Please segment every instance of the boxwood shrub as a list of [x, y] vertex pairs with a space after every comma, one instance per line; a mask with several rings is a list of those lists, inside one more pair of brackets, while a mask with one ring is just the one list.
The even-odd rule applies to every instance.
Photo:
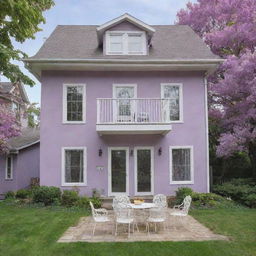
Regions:
[[51, 186], [52, 187], [42, 186], [40, 187], [38, 187], [33, 190], [33, 202], [38, 203], [42, 203], [46, 206], [55, 204], [59, 204], [61, 200], [61, 192], [60, 188]]

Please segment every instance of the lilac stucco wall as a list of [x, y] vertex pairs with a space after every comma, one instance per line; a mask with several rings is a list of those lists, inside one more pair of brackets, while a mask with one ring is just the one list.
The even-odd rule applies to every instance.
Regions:
[[[126, 146], [132, 149], [136, 146], [153, 146], [155, 151], [154, 158], [155, 165], [154, 176], [154, 193], [173, 194], [178, 185], [169, 185], [169, 146], [194, 146], [194, 163], [195, 181], [193, 185], [185, 185], [192, 187], [195, 191], [207, 192], [207, 167], [205, 113], [205, 90], [203, 78], [203, 74], [198, 72], [93, 72], [78, 72], [44, 71], [42, 75], [41, 116], [41, 140], [40, 163], [40, 180], [42, 185], [55, 186], [61, 187], [61, 147], [76, 147], [87, 146], [87, 187], [79, 187], [82, 194], [91, 194], [92, 188], [103, 189], [106, 196], [108, 192], [108, 147], [115, 146]], [[161, 83], [176, 83], [174, 82], [183, 83], [184, 119], [184, 123], [178, 124], [173, 124], [173, 130], [165, 136], [159, 135], [108, 135], [100, 137], [96, 131], [96, 98], [112, 98], [112, 87], [113, 83], [137, 83], [137, 94], [138, 98], [161, 98]], [[86, 124], [62, 124], [62, 116], [63, 83], [86, 83]], [[129, 187], [130, 195], [134, 195], [134, 156], [129, 156]], [[105, 166], [102, 172], [96, 170], [96, 166]], [[101, 147], [103, 151], [103, 155], [99, 158], [98, 151]], [[162, 149], [162, 155], [158, 156], [158, 150], [160, 146]]]
[[19, 151], [19, 154], [13, 156], [13, 180], [5, 180], [5, 166], [6, 168], [5, 156], [0, 156], [0, 195], [8, 191], [15, 191], [22, 188], [27, 188], [30, 184], [30, 179], [33, 177], [39, 177], [39, 166], [40, 158], [39, 147], [39, 143], [36, 144], [25, 149]]

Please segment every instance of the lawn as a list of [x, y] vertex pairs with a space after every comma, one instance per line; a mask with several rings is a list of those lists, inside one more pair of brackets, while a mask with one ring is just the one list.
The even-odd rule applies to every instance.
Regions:
[[16, 256], [39, 255], [62, 255], [87, 255], [91, 256], [112, 255], [116, 255], [120, 256], [127, 255], [131, 256], [136, 255], [142, 255], [151, 256], [163, 255], [188, 256], [193, 255], [198, 256], [202, 255], [231, 256], [240, 255], [238, 256], [256, 255], [256, 210], [246, 209], [229, 209], [207, 210], [193, 210], [191, 213], [195, 218], [209, 227], [215, 232], [229, 236], [231, 241], [186, 242], [148, 242], [126, 243], [101, 243], [97, 244], [83, 243], [74, 243], [64, 244], [56, 243], [56, 241], [69, 226], [73, 225], [78, 221], [79, 217], [85, 215], [82, 211], [76, 212], [65, 210], [61, 210], [41, 208], [33, 208], [13, 206], [0, 203], [0, 255]]

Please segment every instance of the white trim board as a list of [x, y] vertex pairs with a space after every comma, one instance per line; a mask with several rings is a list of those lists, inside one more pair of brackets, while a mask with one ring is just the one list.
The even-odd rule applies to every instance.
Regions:
[[[154, 195], [154, 147], [152, 146], [136, 146], [138, 147], [134, 147], [134, 182], [135, 196], [138, 195]], [[137, 151], [140, 150], [144, 150], [142, 149], [149, 150], [150, 150], [151, 158], [151, 191], [147, 192], [138, 192], [137, 175]]]
[[[129, 147], [108, 147], [108, 196], [122, 195], [123, 194], [129, 195]], [[126, 192], [122, 193], [112, 192], [112, 174], [111, 157], [111, 151], [114, 150], [125, 150], [126, 152]]]
[[[85, 147], [62, 147], [61, 150], [61, 186], [67, 186], [71, 187], [76, 186], [87, 186], [87, 148]], [[83, 174], [84, 182], [78, 183], [69, 183], [65, 182], [65, 150], [83, 150]]]
[[[62, 123], [65, 124], [85, 124], [86, 122], [86, 84], [76, 83], [64, 83], [63, 86], [63, 90], [62, 107]], [[81, 86], [83, 89], [83, 100], [82, 104], [83, 116], [82, 114], [83, 120], [81, 121], [68, 121], [67, 118], [67, 96], [66, 98], [67, 92], [67, 87], [70, 87], [68, 86], [76, 87]]]
[[[193, 146], [170, 146], [169, 149], [169, 175], [170, 183], [171, 185], [176, 184], [184, 185], [187, 184], [194, 184], [194, 153]], [[190, 161], [191, 165], [190, 170], [191, 180], [189, 181], [172, 181], [172, 150], [175, 149], [190, 149]]]

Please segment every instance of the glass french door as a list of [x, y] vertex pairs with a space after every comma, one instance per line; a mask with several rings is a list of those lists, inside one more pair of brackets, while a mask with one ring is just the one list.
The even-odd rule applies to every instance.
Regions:
[[135, 155], [134, 153], [135, 159], [135, 194], [138, 195], [150, 195], [154, 193], [153, 189], [154, 187], [153, 179], [154, 177], [154, 168], [153, 163], [154, 163], [153, 159], [154, 155], [152, 147], [138, 147], [136, 148], [135, 149]]
[[128, 152], [129, 152], [128, 148], [109, 148], [109, 195], [122, 194], [127, 194], [128, 192]]
[[135, 100], [131, 100], [135, 98], [136, 98], [136, 86], [134, 85], [114, 85], [113, 90], [113, 99], [114, 97], [113, 105], [114, 103], [113, 108], [114, 120], [117, 122], [132, 122], [135, 118]]

